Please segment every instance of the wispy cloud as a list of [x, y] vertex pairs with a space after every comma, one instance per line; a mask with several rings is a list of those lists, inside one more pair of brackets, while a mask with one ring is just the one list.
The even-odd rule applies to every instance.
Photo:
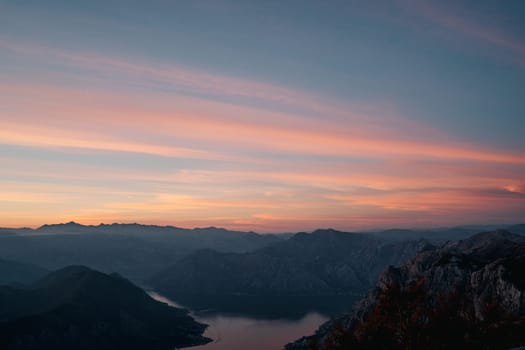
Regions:
[[[525, 41], [501, 30], [501, 29], [493, 27], [485, 23], [480, 23], [473, 19], [458, 15], [446, 8], [443, 3], [424, 0], [422, 1], [404, 0], [400, 2], [420, 15], [434, 23], [442, 27], [469, 38], [502, 50], [510, 54], [510, 58], [521, 65], [525, 65]], [[472, 11], [467, 12], [472, 14]]]
[[157, 62], [155, 64], [101, 55], [90, 52], [81, 53], [52, 48], [35, 44], [23, 44], [0, 37], [0, 49], [35, 59], [41, 62], [52, 62], [105, 74], [109, 74], [113, 77], [119, 75], [134, 79], [136, 84], [156, 84], [159, 89], [171, 89], [175, 92], [190, 94], [226, 97], [246, 98], [250, 101], [257, 101], [295, 106], [313, 111], [334, 113], [334, 110], [318, 102], [319, 96], [312, 93], [287, 88], [282, 86], [227, 76], [176, 65], [172, 63], [168, 65]]
[[[317, 156], [365, 156], [369, 158], [402, 157], [429, 157], [445, 159], [474, 160], [507, 163], [525, 163], [525, 155], [499, 152], [482, 147], [466, 146], [460, 142], [444, 144], [432, 134], [425, 136], [424, 131], [418, 129], [417, 138], [402, 137], [391, 131], [390, 124], [382, 128], [377, 125], [368, 128], [366, 124], [343, 123], [329, 120], [305, 120], [296, 115], [212, 102], [190, 100], [199, 107], [190, 107], [185, 99], [173, 105], [169, 104], [169, 96], [159, 100], [145, 96], [140, 97], [141, 103], [133, 102], [132, 98], [127, 101], [106, 91], [86, 90], [82, 93], [66, 90], [46, 92], [45, 87], [37, 89], [30, 87], [18, 87], [17, 94], [31, 99], [32, 103], [27, 107], [7, 94], [0, 98], [6, 110], [11, 107], [12, 112], [3, 112], [0, 120], [2, 141], [6, 143], [44, 147], [63, 147], [126, 152], [134, 152], [173, 157], [251, 161], [246, 152], [268, 152]], [[49, 120], [46, 126], [36, 126], [43, 117]], [[254, 116], [239, 119], [231, 116], [240, 114]], [[189, 144], [199, 144], [200, 148], [184, 146]], [[5, 86], [0, 86], [0, 90], [10, 90]], [[151, 107], [157, 103], [164, 107]], [[140, 142], [141, 138], [153, 140]], [[152, 139], [167, 140], [163, 143]]]
[[[446, 138], [431, 126], [417, 123], [390, 108], [374, 108], [375, 114], [313, 93], [258, 81], [227, 76], [185, 67], [111, 57], [95, 53], [81, 53], [0, 39], [0, 49], [15, 56], [79, 70], [81, 78], [59, 68], [60, 76], [6, 78], [0, 85], [0, 147], [23, 151], [14, 156], [1, 155], [2, 168], [0, 188], [6, 194], [0, 202], [0, 223], [22, 225], [74, 220], [90, 223], [105, 221], [141, 221], [150, 223], [201, 226], [207, 223], [241, 229], [276, 231], [332, 226], [343, 229], [397, 225], [437, 224], [447, 217], [450, 223], [465, 222], [477, 215], [500, 215], [516, 219], [525, 210], [522, 175], [525, 164], [525, 154]], [[492, 38], [492, 43], [520, 53], [518, 46]], [[103, 162], [93, 155], [120, 161]], [[454, 22], [449, 28], [464, 28]], [[39, 212], [28, 220], [28, 212]]]
[[125, 152], [149, 154], [159, 156], [183, 158], [210, 159], [220, 159], [225, 160], [233, 158], [208, 151], [188, 148], [148, 143], [142, 143], [113, 137], [109, 137], [100, 133], [76, 132], [70, 129], [49, 128], [16, 124], [11, 122], [4, 122], [0, 121], [0, 141], [5, 144], [55, 148], [65, 148], [95, 150], [118, 152]]

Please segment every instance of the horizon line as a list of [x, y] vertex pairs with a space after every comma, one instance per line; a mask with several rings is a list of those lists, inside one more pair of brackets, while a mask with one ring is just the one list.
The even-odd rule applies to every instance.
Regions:
[[369, 233], [394, 230], [420, 230], [427, 231], [447, 229], [491, 226], [499, 229], [503, 229], [510, 226], [525, 225], [525, 222], [505, 223], [496, 223], [476, 224], [474, 223], [448, 226], [432, 226], [410, 227], [380, 227], [374, 228], [353, 230], [345, 229], [340, 229], [332, 227], [320, 227], [310, 230], [302, 230], [267, 232], [259, 232], [252, 230], [244, 231], [220, 226], [192, 227], [183, 227], [170, 224], [163, 225], [161, 224], [148, 224], [136, 222], [118, 222], [106, 223], [102, 222], [98, 224], [83, 224], [73, 220], [67, 222], [53, 223], [49, 224], [47, 223], [37, 226], [28, 226], [10, 227], [0, 226], [0, 230], [29, 230], [36, 231], [44, 227], [53, 226], [75, 225], [90, 228], [88, 227], [96, 228], [104, 226], [125, 225], [133, 225], [149, 227], [164, 228], [193, 231], [196, 230], [208, 230], [212, 229], [233, 232], [251, 233], [260, 234], [283, 234], [312, 233], [321, 230], [331, 230], [350, 233]]

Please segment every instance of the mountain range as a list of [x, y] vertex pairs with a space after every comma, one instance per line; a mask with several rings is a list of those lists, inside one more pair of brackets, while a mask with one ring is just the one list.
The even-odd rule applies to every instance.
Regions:
[[286, 346], [286, 350], [390, 349], [506, 349], [525, 345], [525, 237], [502, 230], [477, 234], [465, 240], [447, 242], [442, 246], [420, 252], [408, 262], [397, 267], [390, 266], [381, 275], [376, 285], [364, 299], [360, 301], [353, 312], [342, 317], [334, 319], [321, 326], [314, 335], [302, 338]]
[[[421, 231], [396, 229], [377, 232], [352, 233], [326, 229], [281, 236], [232, 231], [213, 227], [189, 230], [175, 227], [123, 224], [89, 226], [69, 223], [56, 225], [45, 225], [38, 229], [0, 229], [0, 349], [67, 349], [165, 349], [206, 343], [210, 340], [201, 336], [206, 326], [194, 321], [186, 311], [155, 301], [126, 277], [196, 310], [211, 309], [224, 312], [260, 314], [266, 318], [301, 317], [307, 311], [317, 311], [337, 317], [326, 323], [314, 334], [287, 345], [286, 350], [327, 349], [439, 349], [460, 347], [466, 349], [502, 349], [525, 344], [525, 236], [525, 225], [508, 226], [514, 233], [503, 230], [472, 234], [478, 227], [462, 227]], [[448, 239], [455, 235], [464, 239]], [[351, 311], [351, 307], [364, 296]]]
[[[152, 277], [147, 283], [157, 291], [194, 309], [218, 309], [227, 312], [257, 311], [257, 308], [270, 312], [269, 308], [274, 305], [272, 312], [278, 312], [279, 307], [295, 305], [298, 311], [303, 305], [303, 313], [307, 311], [319, 311], [330, 314], [337, 314], [347, 309], [374, 284], [379, 273], [390, 265], [396, 265], [410, 258], [418, 251], [431, 246], [426, 240], [418, 240], [386, 243], [369, 235], [342, 232], [328, 229], [315, 231], [311, 233], [299, 233], [287, 240], [274, 243], [254, 251], [245, 253], [223, 253], [211, 250], [201, 250], [189, 255]], [[248, 310], [240, 310], [239, 305], [246, 306], [253, 302], [253, 306]]]
[[153, 274], [196, 250], [210, 248], [224, 252], [246, 252], [283, 240], [276, 235], [264, 235], [248, 232], [230, 231], [214, 227], [191, 229], [183, 229], [175, 227], [133, 224], [119, 224], [88, 226], [71, 222], [65, 224], [45, 225], [37, 229], [4, 229], [0, 234], [0, 257], [6, 259], [34, 264], [49, 270], [54, 270], [70, 265], [84, 265], [108, 273], [117, 272], [137, 283], [142, 283]]

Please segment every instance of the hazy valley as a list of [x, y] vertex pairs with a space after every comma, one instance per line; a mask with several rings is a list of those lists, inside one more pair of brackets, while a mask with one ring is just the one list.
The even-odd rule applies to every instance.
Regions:
[[[464, 327], [493, 327], [486, 319], [484, 305], [494, 302], [498, 307], [496, 334], [507, 334], [508, 345], [520, 345], [525, 340], [514, 333], [523, 328], [524, 293], [525, 277], [522, 273], [524, 250], [523, 225], [508, 226], [514, 233], [503, 231], [472, 234], [477, 228], [462, 228], [421, 231], [401, 230], [361, 233], [347, 233], [329, 229], [283, 236], [228, 231], [215, 228], [188, 230], [169, 227], [135, 225], [111, 225], [89, 226], [70, 224], [48, 225], [36, 230], [5, 230], [0, 235], [0, 280], [2, 284], [0, 295], [0, 338], [6, 349], [31, 349], [37, 342], [43, 348], [89, 348], [93, 346], [110, 349], [115, 347], [164, 349], [213, 342], [202, 349], [234, 349], [237, 343], [281, 349], [295, 337], [306, 336], [327, 318], [334, 317], [313, 335], [288, 345], [287, 349], [320, 349], [366, 348], [371, 345], [352, 335], [361, 332], [387, 332], [396, 315], [386, 315], [370, 327], [371, 319], [378, 312], [391, 312], [386, 303], [409, 303], [411, 298], [418, 298], [418, 310], [410, 303], [403, 307], [415, 313], [439, 309], [436, 300], [455, 291], [463, 291], [460, 299], [453, 302], [463, 305], [461, 317], [455, 314], [456, 322]], [[189, 309], [191, 313], [156, 302], [137, 286], [164, 296]], [[411, 320], [410, 326], [425, 334], [426, 339], [433, 337], [426, 324]], [[403, 343], [387, 343], [397, 338], [392, 334], [387, 340], [377, 337], [391, 348], [405, 348]], [[231, 343], [239, 329], [256, 327], [235, 342]], [[195, 322], [192, 317], [212, 325], [205, 334], [213, 339], [201, 337], [207, 326]], [[276, 339], [271, 343], [257, 342], [257, 337], [271, 338], [273, 333]], [[450, 240], [450, 234], [470, 237], [462, 241]], [[405, 334], [403, 342], [411, 337]]]

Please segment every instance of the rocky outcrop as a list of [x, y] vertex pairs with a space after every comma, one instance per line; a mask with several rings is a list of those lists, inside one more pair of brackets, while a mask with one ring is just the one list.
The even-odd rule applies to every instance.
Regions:
[[352, 314], [326, 323], [314, 335], [306, 337], [286, 346], [286, 350], [324, 349], [362, 349], [377, 348], [404, 349], [449, 348], [453, 347], [476, 348], [501, 349], [525, 344], [525, 238], [505, 231], [496, 231], [477, 234], [465, 240], [445, 243], [442, 247], [421, 252], [408, 262], [398, 267], [389, 267], [381, 275], [376, 286], [356, 307]]

